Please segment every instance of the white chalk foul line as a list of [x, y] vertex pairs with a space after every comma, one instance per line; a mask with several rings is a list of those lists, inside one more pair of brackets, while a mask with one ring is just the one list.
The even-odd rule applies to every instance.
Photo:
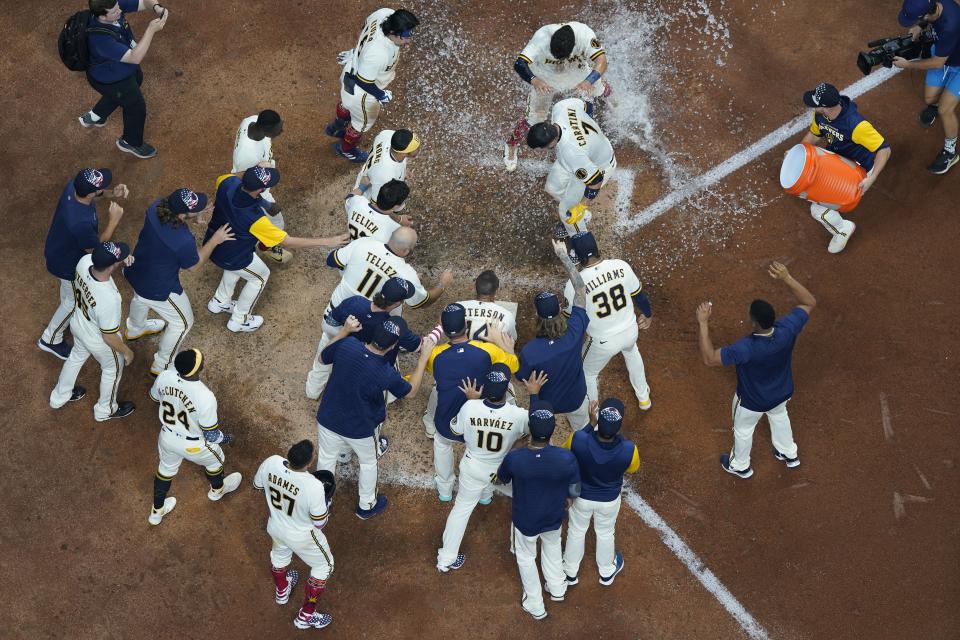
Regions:
[[706, 590], [714, 596], [731, 616], [736, 620], [752, 640], [767, 640], [769, 637], [766, 631], [740, 603], [720, 581], [714, 573], [705, 567], [702, 561], [683, 540], [629, 484], [625, 484], [626, 503], [643, 521], [648, 526], [656, 531], [662, 541], [699, 581]]
[[[622, 231], [634, 231], [659, 217], [677, 205], [724, 178], [809, 126], [810, 114], [805, 114], [790, 121], [694, 179], [684, 186], [669, 193], [634, 216], [627, 216], [620, 219], [617, 224], [617, 228]], [[888, 69], [883, 68], [860, 79], [841, 91], [842, 94], [855, 98], [878, 86], [901, 71], [896, 67]]]

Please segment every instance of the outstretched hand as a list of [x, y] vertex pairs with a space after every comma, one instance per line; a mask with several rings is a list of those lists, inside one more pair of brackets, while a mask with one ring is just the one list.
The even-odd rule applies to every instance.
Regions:
[[779, 262], [773, 261], [768, 268], [768, 273], [773, 279], [785, 280], [789, 279], [791, 276], [786, 266]]
[[708, 322], [712, 312], [712, 302], [703, 302], [698, 306], [696, 311], [696, 315], [698, 322], [703, 323]]
[[548, 380], [548, 377], [546, 373], [542, 371], [538, 372], [533, 370], [527, 380], [523, 380], [524, 385], [530, 395], [538, 394]]
[[479, 399], [482, 397], [483, 386], [477, 386], [477, 379], [467, 378], [462, 380], [459, 388], [464, 394], [468, 400]]

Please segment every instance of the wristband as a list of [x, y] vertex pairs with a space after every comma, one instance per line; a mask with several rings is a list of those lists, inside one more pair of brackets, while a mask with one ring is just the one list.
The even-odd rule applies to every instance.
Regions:
[[592, 70], [588, 76], [586, 77], [586, 81], [592, 84], [594, 84], [599, 80], [601, 76], [596, 70]]

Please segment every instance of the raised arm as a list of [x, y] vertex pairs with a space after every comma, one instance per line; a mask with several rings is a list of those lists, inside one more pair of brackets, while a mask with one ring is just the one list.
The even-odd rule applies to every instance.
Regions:
[[708, 366], [722, 366], [722, 360], [720, 350], [714, 346], [710, 337], [709, 330], [709, 318], [712, 312], [712, 302], [703, 302], [697, 308], [696, 315], [699, 326], [699, 335], [698, 344], [703, 362]]
[[796, 297], [798, 302], [798, 306], [809, 314], [817, 303], [816, 299], [810, 291], [792, 277], [786, 266], [778, 262], [773, 262], [768, 269], [770, 277], [783, 281]]
[[578, 307], [585, 308], [585, 284], [580, 274], [571, 260], [564, 242], [557, 240], [552, 240], [554, 252], [568, 273], [571, 282], [574, 288], [574, 296], [572, 302], [572, 307]]

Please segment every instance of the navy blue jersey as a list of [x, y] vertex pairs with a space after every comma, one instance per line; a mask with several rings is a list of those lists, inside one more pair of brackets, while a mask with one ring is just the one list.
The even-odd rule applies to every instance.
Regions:
[[546, 372], [548, 380], [539, 393], [539, 399], [547, 401], [553, 405], [555, 413], [569, 413], [579, 408], [586, 396], [586, 385], [582, 365], [582, 350], [583, 340], [589, 320], [584, 307], [573, 307], [569, 318], [567, 331], [560, 337], [552, 340], [544, 337], [536, 337], [524, 346], [520, 355], [520, 368], [517, 374], [517, 379], [527, 380], [533, 371]]
[[146, 213], [144, 224], [133, 252], [135, 259], [134, 264], [124, 269], [124, 274], [136, 293], [143, 298], [165, 302], [171, 293], [182, 294], [183, 289], [179, 279], [180, 269], [189, 269], [200, 261], [194, 237], [186, 224], [182, 223], [175, 227], [171, 224], [161, 224], [157, 214], [157, 207], [164, 199], [158, 199], [151, 204]]
[[507, 454], [498, 470], [498, 476], [503, 483], [512, 482], [512, 522], [523, 535], [532, 536], [559, 529], [566, 515], [566, 500], [569, 496], [569, 487], [580, 482], [580, 476], [576, 458], [571, 452], [564, 449], [548, 445], [542, 449], [522, 448], [512, 450]]
[[[351, 296], [331, 309], [324, 318], [324, 322], [333, 327], [342, 327], [351, 314], [361, 323], [361, 330], [350, 335], [364, 343], [371, 341], [377, 328], [382, 326], [383, 322], [391, 318], [390, 312], [379, 311], [375, 312], [371, 310], [372, 302], [363, 296]], [[408, 352], [413, 352], [420, 348], [421, 336], [408, 329], [400, 336], [398, 344], [399, 348], [392, 350], [385, 355], [386, 360], [391, 364], [395, 364], [399, 349]]]
[[592, 425], [588, 425], [570, 435], [564, 447], [569, 449], [577, 459], [581, 480], [581, 499], [601, 502], [610, 502], [616, 500], [621, 495], [624, 473], [636, 471], [639, 466], [639, 456], [635, 444], [618, 433], [611, 442], [600, 441]]
[[77, 201], [73, 180], [71, 179], [64, 189], [58, 202], [51, 225], [46, 238], [44, 250], [47, 270], [53, 275], [64, 280], [73, 280], [77, 264], [88, 250], [92, 250], [100, 243], [98, 231], [98, 219], [95, 203], [84, 204]]
[[824, 115], [814, 112], [810, 128], [812, 134], [825, 139], [827, 149], [856, 162], [868, 172], [873, 168], [877, 151], [890, 145], [857, 110], [857, 105], [846, 96], [841, 96], [841, 111], [835, 120], [828, 120]]
[[940, 17], [931, 24], [936, 34], [933, 55], [939, 57], [946, 57], [945, 66], [960, 66], [960, 5], [948, 0], [941, 0], [943, 9]]
[[384, 394], [387, 390], [399, 399], [411, 392], [412, 387], [385, 358], [372, 352], [359, 340], [341, 339], [331, 344], [321, 352], [322, 363], [334, 365], [317, 412], [317, 421], [326, 428], [346, 438], [357, 439], [373, 436], [376, 427], [385, 420], [386, 404]]
[[241, 189], [241, 179], [233, 175], [223, 180], [217, 188], [214, 210], [204, 238], [204, 244], [223, 224], [229, 224], [235, 236], [234, 240], [218, 245], [211, 254], [211, 262], [225, 270], [237, 270], [247, 267], [252, 260], [258, 241], [271, 248], [286, 239], [286, 233], [272, 224], [266, 214], [270, 204], [261, 197], [254, 198]]
[[[88, 34], [88, 48], [90, 60], [89, 74], [95, 81], [105, 84], [118, 82], [137, 72], [138, 65], [120, 62], [121, 58], [129, 51], [134, 40], [134, 33], [122, 13], [116, 24], [105, 24], [92, 15], [88, 26], [114, 31], [117, 36], [109, 34], [92, 32]], [[137, 12], [139, 8], [139, 0], [118, 0], [122, 12]]]

